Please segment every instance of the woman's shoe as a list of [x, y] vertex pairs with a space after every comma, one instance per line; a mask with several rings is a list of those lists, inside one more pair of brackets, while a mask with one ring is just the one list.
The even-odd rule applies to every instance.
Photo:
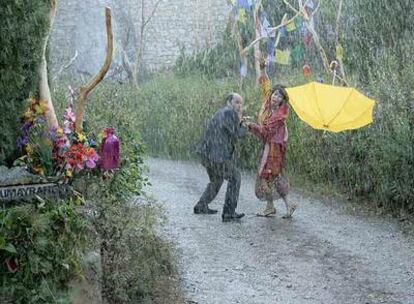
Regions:
[[262, 217], [266, 217], [271, 216], [276, 214], [276, 209], [274, 207], [270, 208], [266, 207], [265, 210], [257, 212], [256, 215]]
[[285, 215], [281, 217], [286, 219], [288, 218], [292, 218], [293, 213], [294, 213], [297, 208], [297, 204], [293, 204], [288, 207], [286, 215]]

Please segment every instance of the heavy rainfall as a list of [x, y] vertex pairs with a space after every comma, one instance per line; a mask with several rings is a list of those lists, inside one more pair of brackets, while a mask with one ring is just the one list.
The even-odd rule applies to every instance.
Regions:
[[267, 303], [312, 304], [414, 304], [414, 60], [414, 2], [408, 0], [48, 0], [4, 0], [0, 7], [0, 188], [0, 303], [55, 303], [254, 304]]

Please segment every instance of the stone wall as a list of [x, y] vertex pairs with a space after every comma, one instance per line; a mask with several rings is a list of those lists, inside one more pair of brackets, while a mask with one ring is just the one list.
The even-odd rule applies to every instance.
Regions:
[[[130, 36], [130, 43], [127, 49], [130, 59], [133, 59], [139, 37], [141, 21], [141, 8], [142, 0], [61, 0], [59, 3], [58, 12], [51, 40], [50, 54], [52, 74], [57, 72], [77, 51], [79, 55], [74, 64], [64, 73], [87, 74], [93, 74], [99, 69], [104, 59], [105, 47], [106, 42], [104, 20], [104, 5], [110, 5], [113, 10], [113, 16], [116, 48], [115, 53], [115, 65], [120, 63], [121, 40], [125, 38], [126, 27], [133, 25], [133, 31]], [[172, 66], [180, 52], [180, 46], [185, 46], [186, 52], [190, 52], [215, 43], [226, 26], [228, 16], [230, 9], [226, 0], [162, 0], [148, 26], [146, 32], [143, 56], [143, 68], [153, 71]], [[146, 19], [153, 9], [156, 0], [145, 0], [145, 7]]]

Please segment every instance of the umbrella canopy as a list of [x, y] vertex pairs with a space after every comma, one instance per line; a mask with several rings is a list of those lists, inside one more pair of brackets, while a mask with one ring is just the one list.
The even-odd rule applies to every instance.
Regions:
[[287, 90], [289, 97], [289, 101], [298, 116], [312, 127], [316, 129], [326, 130], [334, 132], [339, 132], [344, 130], [355, 129], [365, 126], [373, 121], [373, 108], [376, 102], [362, 94], [353, 88], [333, 86], [316, 82], [312, 82], [305, 85], [289, 88]]

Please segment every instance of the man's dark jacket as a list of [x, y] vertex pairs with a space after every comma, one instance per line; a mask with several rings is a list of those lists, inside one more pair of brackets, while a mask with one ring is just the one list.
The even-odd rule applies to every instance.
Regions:
[[233, 155], [234, 150], [237, 139], [244, 136], [247, 132], [247, 128], [241, 125], [238, 115], [234, 109], [228, 106], [225, 106], [218, 110], [210, 120], [207, 125], [201, 138], [196, 147], [196, 151], [205, 159], [214, 162], [220, 163], [231, 160]]

